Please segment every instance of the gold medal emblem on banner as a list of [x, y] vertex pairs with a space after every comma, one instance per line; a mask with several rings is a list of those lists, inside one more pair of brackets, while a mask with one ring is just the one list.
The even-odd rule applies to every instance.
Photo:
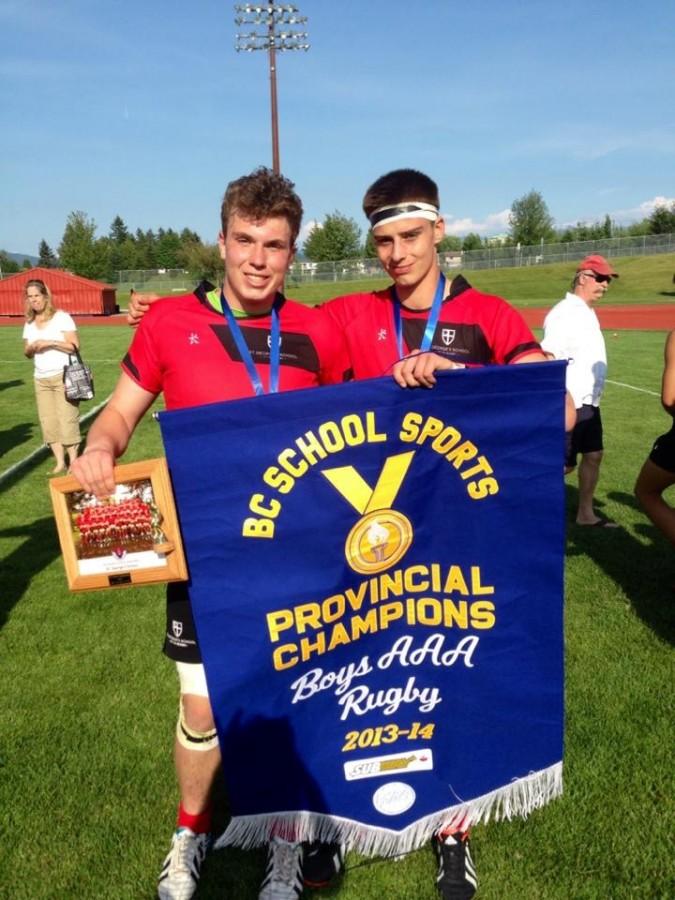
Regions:
[[416, 451], [412, 451], [387, 457], [375, 487], [371, 488], [353, 466], [338, 467], [321, 472], [338, 492], [360, 513], [361, 517], [351, 529], [345, 543], [345, 557], [350, 567], [358, 573], [369, 575], [385, 570], [399, 561], [411, 546], [413, 535], [412, 524], [406, 516], [392, 508], [397, 494]]

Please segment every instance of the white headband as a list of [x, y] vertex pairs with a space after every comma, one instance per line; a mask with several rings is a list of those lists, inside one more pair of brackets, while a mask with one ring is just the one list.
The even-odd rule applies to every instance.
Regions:
[[439, 216], [439, 210], [432, 204], [420, 201], [412, 201], [406, 203], [383, 206], [375, 210], [369, 218], [370, 222], [372, 228], [391, 222], [407, 218], [422, 218], [435, 223]]

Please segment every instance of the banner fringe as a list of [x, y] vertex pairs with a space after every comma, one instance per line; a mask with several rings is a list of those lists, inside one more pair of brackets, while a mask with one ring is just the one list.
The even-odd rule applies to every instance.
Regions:
[[424, 845], [439, 828], [459, 828], [465, 830], [474, 825], [490, 821], [526, 817], [563, 793], [562, 761], [547, 768], [515, 780], [509, 784], [473, 800], [455, 805], [419, 820], [400, 832], [379, 828], [341, 817], [307, 811], [283, 812], [233, 817], [225, 831], [214, 844], [216, 849], [228, 846], [250, 849], [269, 843], [272, 836], [298, 841], [338, 842], [366, 856], [393, 856], [410, 852]]

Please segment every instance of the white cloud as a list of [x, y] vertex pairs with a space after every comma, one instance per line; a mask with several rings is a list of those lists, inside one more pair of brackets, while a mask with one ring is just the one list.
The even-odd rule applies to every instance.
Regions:
[[481, 221], [476, 221], [470, 217], [458, 218], [449, 213], [443, 213], [446, 225], [446, 234], [453, 236], [464, 236], [471, 232], [481, 235], [487, 235], [498, 234], [508, 230], [510, 209], [506, 209], [499, 212], [489, 214]]
[[[625, 225], [640, 221], [650, 216], [656, 207], [661, 206], [669, 207], [675, 202], [675, 198], [658, 195], [631, 208], [614, 210], [609, 212], [610, 219], [619, 225]], [[579, 222], [590, 224], [604, 220], [605, 212], [597, 214], [583, 216], [573, 222], [559, 223], [560, 228], [572, 227]]]
[[666, 206], [670, 207], [675, 202], [675, 198], [671, 197], [670, 198], [658, 195], [649, 200], [646, 200], [632, 208], [615, 211], [609, 215], [617, 224], [629, 224], [633, 222], [639, 221], [650, 216], [656, 207], [661, 206]]

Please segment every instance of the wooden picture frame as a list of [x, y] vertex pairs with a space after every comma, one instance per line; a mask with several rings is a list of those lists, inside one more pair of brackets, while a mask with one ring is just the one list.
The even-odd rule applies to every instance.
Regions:
[[115, 466], [116, 493], [114, 497], [101, 500], [82, 491], [80, 484], [72, 475], [50, 480], [50, 491], [69, 589], [73, 591], [85, 591], [172, 581], [186, 581], [188, 575], [168, 469], [165, 457]]

